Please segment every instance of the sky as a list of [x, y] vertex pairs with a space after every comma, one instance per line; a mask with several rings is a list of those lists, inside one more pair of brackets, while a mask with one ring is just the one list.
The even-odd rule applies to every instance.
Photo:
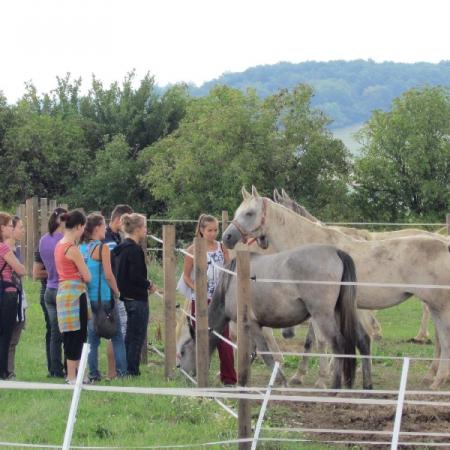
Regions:
[[48, 92], [56, 86], [56, 78], [70, 72], [74, 78], [82, 77], [84, 90], [88, 89], [93, 74], [107, 85], [114, 81], [121, 81], [129, 71], [135, 69], [139, 80], [148, 71], [160, 86], [181, 81], [199, 84], [227, 72], [238, 72], [252, 66], [287, 61], [291, 62], [366, 59], [401, 62], [437, 62], [450, 59], [450, 29], [449, 25], [450, 1], [444, 0], [184, 0], [0, 0], [0, 89], [10, 102], [15, 102], [24, 92], [25, 82], [32, 81], [40, 92]]

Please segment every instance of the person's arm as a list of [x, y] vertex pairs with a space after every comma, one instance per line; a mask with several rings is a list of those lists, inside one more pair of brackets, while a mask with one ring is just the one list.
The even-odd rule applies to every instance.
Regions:
[[111, 263], [110, 249], [109, 249], [108, 245], [103, 245], [102, 250], [102, 265], [105, 276], [109, 286], [112, 290], [114, 294], [118, 297], [120, 294], [115, 277], [112, 270]]
[[[194, 282], [191, 277], [191, 273], [193, 268], [193, 258], [189, 256], [185, 256], [184, 260], [183, 277], [184, 280], [187, 285], [193, 290], [195, 290], [195, 287]], [[193, 249], [194, 249], [193, 245], [189, 246], [186, 251], [191, 254], [193, 254]]]
[[221, 245], [224, 256], [224, 261], [226, 265], [229, 264], [230, 260], [230, 256], [228, 248], [226, 248], [222, 243]]
[[32, 275], [34, 280], [43, 280], [48, 278], [48, 275], [46, 270], [44, 264], [36, 261], [33, 262], [33, 267], [32, 271], [33, 271]]
[[3, 257], [6, 262], [18, 276], [23, 276], [26, 274], [26, 270], [23, 264], [20, 263], [20, 262], [14, 254], [12, 250], [9, 250]]
[[80, 274], [83, 281], [87, 283], [91, 282], [91, 275], [89, 270], [79, 249], [74, 245], [67, 250], [66, 257], [74, 262]]

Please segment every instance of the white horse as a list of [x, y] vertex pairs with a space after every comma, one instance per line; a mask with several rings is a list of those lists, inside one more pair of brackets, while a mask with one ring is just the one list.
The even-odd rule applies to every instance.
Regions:
[[450, 291], [442, 288], [434, 289], [426, 285], [448, 285], [450, 281], [450, 245], [439, 239], [424, 237], [412, 237], [371, 241], [357, 240], [339, 231], [317, 224], [266, 198], [261, 197], [253, 187], [252, 195], [243, 190], [244, 199], [235, 214], [234, 219], [223, 234], [223, 240], [226, 246], [232, 248], [237, 242], [255, 238], [263, 249], [270, 243], [276, 251], [283, 251], [299, 245], [311, 243], [324, 243], [336, 246], [351, 255], [355, 263], [359, 282], [391, 284], [393, 286], [359, 286], [357, 292], [357, 304], [360, 309], [384, 309], [398, 304], [415, 295], [427, 304], [436, 325], [437, 333], [435, 347], [435, 356], [437, 360], [432, 363], [427, 378], [435, 378], [431, 386], [435, 390], [448, 378], [450, 371]]

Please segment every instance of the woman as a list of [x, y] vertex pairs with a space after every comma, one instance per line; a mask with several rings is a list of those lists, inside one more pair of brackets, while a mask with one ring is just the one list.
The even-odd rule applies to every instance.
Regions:
[[115, 273], [121, 295], [120, 299], [124, 302], [127, 314], [127, 323], [125, 343], [127, 358], [127, 371], [130, 376], [139, 376], [140, 353], [146, 334], [149, 315], [148, 295], [156, 290], [152, 282], [148, 279], [145, 255], [140, 243], [146, 239], [147, 229], [145, 216], [135, 213], [122, 215], [121, 219], [122, 229], [125, 234], [125, 238], [123, 242], [113, 249]]
[[[224, 247], [216, 240], [218, 233], [218, 222], [216, 218], [210, 215], [202, 214], [198, 220], [195, 236], [205, 238], [207, 247], [207, 260], [208, 264], [207, 273], [207, 289], [208, 305], [211, 300], [213, 294], [219, 277], [219, 270], [217, 266], [221, 267], [230, 261], [228, 250]], [[237, 381], [236, 373], [234, 367], [234, 357], [232, 347], [220, 339], [218, 346], [218, 351], [220, 362], [220, 376], [221, 380], [224, 385], [235, 385]], [[191, 313], [195, 317], [195, 285], [192, 277], [193, 267], [193, 258], [186, 256], [184, 260], [183, 279], [187, 286], [192, 290], [191, 301]], [[224, 338], [229, 339], [229, 329], [227, 325], [223, 333]], [[193, 243], [186, 251], [193, 255], [194, 248]]]
[[[46, 274], [46, 285], [44, 293], [44, 305], [46, 316], [50, 329], [50, 333], [48, 351], [49, 353], [48, 358], [50, 362], [49, 367], [49, 377], [65, 378], [65, 375], [62, 354], [62, 336], [59, 329], [56, 305], [56, 299], [59, 283], [55, 260], [55, 250], [57, 243], [64, 237], [64, 222], [61, 221], [61, 216], [67, 213], [67, 210], [63, 208], [56, 208], [49, 217], [48, 226], [48, 232], [40, 239], [38, 251], [37, 253], [42, 264], [37, 263], [37, 254], [35, 258], [34, 270], [37, 276]], [[45, 272], [41, 271], [44, 267]]]
[[91, 282], [91, 275], [77, 245], [84, 231], [86, 220], [85, 216], [80, 210], [74, 210], [61, 215], [60, 219], [65, 225], [64, 236], [57, 244], [55, 248], [55, 260], [59, 281], [56, 299], [56, 305], [59, 328], [62, 334], [65, 355], [67, 359], [67, 381], [70, 385], [75, 383], [83, 346], [87, 336], [87, 325], [90, 309], [86, 294], [86, 283]]
[[89, 298], [94, 318], [88, 321], [88, 341], [90, 345], [90, 350], [88, 358], [89, 368], [89, 381], [101, 381], [101, 375], [98, 369], [98, 349], [100, 342], [100, 337], [94, 332], [94, 320], [98, 310], [99, 292], [100, 289], [100, 299], [103, 309], [110, 311], [112, 305], [117, 327], [116, 333], [111, 339], [114, 355], [116, 372], [117, 376], [122, 377], [126, 375], [127, 366], [124, 341], [119, 321], [118, 311], [114, 304], [114, 299], [111, 294], [118, 298], [120, 294], [117, 285], [116, 280], [112, 272], [110, 251], [108, 245], [101, 243], [105, 239], [106, 225], [104, 217], [100, 214], [92, 213], [87, 218], [86, 226], [82, 238], [82, 243], [80, 246], [80, 250], [86, 262], [92, 277], [91, 282], [87, 284]]
[[[8, 357], [8, 370], [10, 379], [15, 379], [15, 356], [16, 348], [19, 342], [21, 334], [25, 326], [26, 313], [27, 303], [24, 289], [23, 288], [21, 277], [14, 272], [13, 277], [18, 290], [18, 303], [16, 321], [14, 325], [9, 348]], [[6, 241], [17, 258], [22, 264], [22, 258], [20, 249], [17, 245], [17, 241], [23, 240], [25, 232], [25, 228], [22, 221], [19, 216], [14, 216], [12, 220], [13, 226], [13, 233], [11, 238]]]
[[16, 257], [10, 247], [5, 241], [13, 237], [13, 227], [12, 218], [8, 213], [0, 212], [0, 379], [7, 379], [10, 375], [8, 368], [8, 358], [9, 348], [14, 327], [16, 322], [18, 299], [18, 289], [16, 285], [13, 281], [13, 271], [19, 276], [25, 275], [25, 268]]

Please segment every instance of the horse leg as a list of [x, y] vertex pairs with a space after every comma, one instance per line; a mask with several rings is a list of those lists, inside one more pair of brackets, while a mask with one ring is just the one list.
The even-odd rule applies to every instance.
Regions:
[[[304, 378], [307, 372], [309, 356], [305, 355], [299, 358], [298, 368], [296, 372], [289, 382], [290, 385], [302, 385], [304, 382]], [[308, 329], [307, 335], [305, 341], [303, 352], [306, 354], [311, 352], [312, 347], [314, 343], [315, 337], [314, 329], [311, 322], [310, 323]]]
[[422, 316], [420, 328], [417, 334], [413, 339], [413, 342], [424, 343], [426, 343], [430, 341], [429, 337], [428, 328], [430, 317], [430, 311], [428, 307], [425, 303], [422, 303]]
[[[364, 328], [360, 321], [358, 319], [356, 329], [356, 344], [359, 351], [361, 355], [366, 356], [370, 356], [371, 352], [371, 338], [369, 334]], [[362, 358], [362, 363], [363, 389], [373, 389], [371, 372], [372, 366], [372, 362], [370, 358]]]
[[371, 322], [371, 337], [375, 340], [381, 340], [382, 338], [382, 328], [380, 323], [376, 317], [375, 312], [376, 311], [369, 311], [369, 314]]
[[424, 384], [428, 384], [433, 383], [435, 377], [437, 373], [439, 365], [439, 360], [437, 359], [441, 357], [441, 349], [439, 335], [436, 324], [435, 325], [435, 332], [434, 355], [434, 359], [430, 365], [427, 373], [424, 377], [422, 381]]
[[[312, 318], [316, 323], [316, 325], [322, 335], [328, 342], [334, 354], [344, 354], [345, 350], [345, 340], [338, 328], [335, 317], [334, 313], [320, 315]], [[333, 364], [332, 389], [340, 389], [342, 385], [343, 369], [343, 359], [335, 356]]]
[[[327, 356], [319, 356], [319, 376], [314, 385], [317, 388], [326, 389], [326, 382], [328, 378], [330, 372], [330, 368], [329, 359]], [[321, 333], [319, 329], [315, 328], [315, 333], [317, 345], [317, 349], [319, 354], [325, 354], [327, 349], [327, 343]], [[314, 327], [313, 320], [312, 322], [313, 326]]]
[[280, 364], [284, 364], [284, 359], [281, 351], [278, 345], [273, 333], [273, 329], [268, 327], [262, 327], [262, 332], [271, 351], [275, 353], [274, 356], [275, 361], [279, 362]]
[[[249, 321], [250, 329], [250, 333], [255, 343], [258, 350], [262, 352], [268, 352], [270, 351], [265, 338], [262, 332], [261, 326], [255, 321]], [[272, 371], [275, 364], [275, 360], [271, 354], [263, 354], [262, 357], [267, 367], [269, 367]], [[280, 367], [278, 371], [276, 378], [276, 383], [286, 386], [287, 382], [285, 377]]]

